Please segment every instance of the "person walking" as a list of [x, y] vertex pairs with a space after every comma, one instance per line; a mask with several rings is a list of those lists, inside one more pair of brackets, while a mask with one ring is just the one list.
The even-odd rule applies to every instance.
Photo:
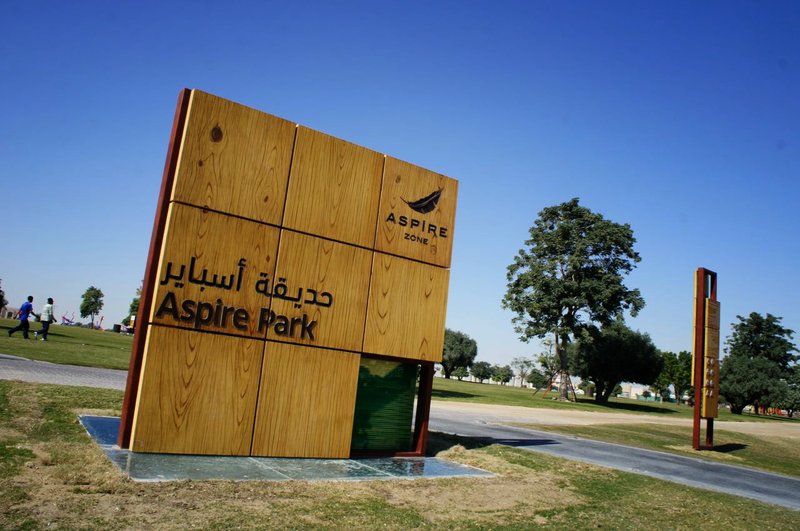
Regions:
[[33, 307], [32, 303], [34, 299], [33, 296], [28, 296], [27, 301], [22, 304], [15, 317], [20, 320], [20, 324], [16, 327], [8, 331], [9, 338], [14, 333], [21, 330], [23, 334], [24, 339], [29, 339], [29, 320], [28, 322], [29, 315], [37, 316], [33, 311]]
[[47, 337], [49, 329], [51, 323], [56, 321], [53, 314], [53, 299], [48, 297], [47, 302], [43, 307], [39, 315], [39, 319], [42, 325], [42, 329], [34, 333], [35, 340], [41, 336], [42, 341], [47, 341]]

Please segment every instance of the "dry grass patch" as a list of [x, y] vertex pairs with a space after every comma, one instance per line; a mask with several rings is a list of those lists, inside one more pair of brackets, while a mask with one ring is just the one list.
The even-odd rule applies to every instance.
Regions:
[[474, 523], [487, 524], [505, 521], [510, 515], [525, 515], [532, 516], [538, 511], [562, 508], [582, 502], [582, 498], [567, 486], [563, 486], [563, 480], [554, 470], [531, 475], [530, 469], [506, 461], [503, 457], [486, 453], [479, 450], [467, 450], [462, 446], [458, 445], [436, 456], [496, 473], [496, 477], [462, 478], [449, 478], [419, 481], [384, 481], [358, 485], [360, 489], [377, 494], [394, 506], [416, 511], [427, 522], [440, 523], [462, 519], [468, 519]]

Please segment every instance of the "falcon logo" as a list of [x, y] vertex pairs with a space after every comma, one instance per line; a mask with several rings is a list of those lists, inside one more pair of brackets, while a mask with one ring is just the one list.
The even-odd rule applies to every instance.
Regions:
[[427, 196], [415, 201], [408, 201], [403, 198], [401, 198], [412, 210], [424, 214], [431, 212], [435, 209], [440, 199], [443, 188], [439, 188], [439, 189]]

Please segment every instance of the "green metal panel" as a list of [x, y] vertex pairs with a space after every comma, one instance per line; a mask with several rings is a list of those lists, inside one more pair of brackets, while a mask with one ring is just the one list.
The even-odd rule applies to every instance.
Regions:
[[412, 423], [418, 364], [387, 361], [362, 357], [359, 373], [351, 449], [359, 451], [389, 451], [398, 452], [410, 450], [413, 432]]

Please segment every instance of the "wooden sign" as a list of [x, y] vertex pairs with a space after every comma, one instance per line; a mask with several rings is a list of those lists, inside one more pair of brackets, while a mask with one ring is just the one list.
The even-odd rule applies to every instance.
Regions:
[[[458, 184], [455, 180], [331, 136], [196, 90], [184, 91], [179, 102], [152, 240], [122, 417], [119, 446], [142, 452], [303, 457], [346, 457], [350, 455], [358, 388], [378, 397], [381, 389], [413, 389], [418, 365], [421, 369], [413, 452], [423, 452], [433, 362], [441, 361]], [[371, 440], [368, 432], [374, 400], [363, 398], [359, 407], [359, 446]], [[384, 359], [396, 368], [385, 386], [368, 361]], [[412, 419], [410, 398], [403, 398], [390, 407], [402, 409], [380, 418]], [[390, 431], [403, 441], [404, 426]]]
[[[714, 419], [718, 414], [719, 391], [720, 304], [717, 298], [717, 273], [704, 268], [697, 268], [694, 277], [694, 318], [693, 331], [694, 341], [692, 353], [692, 383], [694, 387], [694, 400], [692, 446], [696, 450], [713, 448]], [[701, 421], [704, 417], [707, 423], [705, 445], [701, 444]]]
[[716, 330], [720, 330], [720, 303], [721, 302], [709, 299], [705, 299], [706, 307], [706, 317], [705, 326]]

